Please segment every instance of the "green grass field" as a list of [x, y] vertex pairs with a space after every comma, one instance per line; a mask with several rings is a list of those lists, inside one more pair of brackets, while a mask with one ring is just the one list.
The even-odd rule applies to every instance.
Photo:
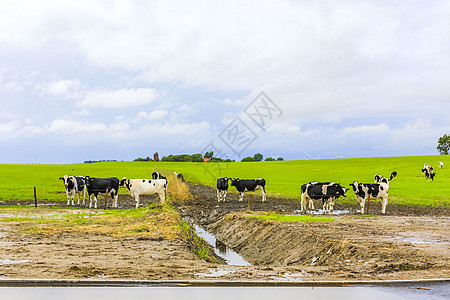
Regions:
[[[266, 190], [270, 196], [294, 198], [300, 199], [300, 185], [312, 181], [335, 181], [347, 186], [355, 180], [368, 183], [373, 182], [373, 176], [378, 173], [386, 177], [394, 170], [398, 172], [398, 178], [390, 184], [389, 202], [401, 205], [450, 206], [450, 156], [437, 156], [428, 156], [344, 159], [287, 161], [230, 163], [213, 163], [133, 162], [106, 162], [87, 164], [47, 165], [18, 165], [8, 164], [0, 165], [0, 200], [34, 200], [33, 187], [37, 188], [38, 201], [62, 201], [66, 199], [62, 182], [58, 178], [66, 174], [71, 175], [88, 175], [93, 177], [142, 178], [150, 178], [153, 170], [164, 171], [171, 170], [183, 174], [186, 180], [202, 183], [214, 187], [217, 178], [222, 177], [257, 178], [262, 177], [266, 179]], [[437, 173], [434, 182], [426, 182], [420, 171], [425, 163], [432, 165]], [[351, 190], [346, 198], [338, 201], [356, 203], [355, 196]], [[444, 169], [438, 169], [438, 161], [444, 162]], [[120, 193], [127, 193], [122, 188]]]

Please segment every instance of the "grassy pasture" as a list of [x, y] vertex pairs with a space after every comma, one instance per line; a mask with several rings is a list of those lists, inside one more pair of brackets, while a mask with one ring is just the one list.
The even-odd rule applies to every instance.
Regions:
[[[62, 182], [58, 178], [66, 174], [71, 175], [88, 175], [93, 177], [142, 178], [150, 178], [153, 170], [165, 172], [170, 170], [182, 173], [187, 180], [202, 183], [214, 187], [217, 178], [222, 177], [257, 178], [262, 177], [266, 179], [266, 189], [269, 195], [299, 199], [301, 184], [313, 181], [335, 181], [347, 186], [355, 180], [367, 183], [373, 182], [373, 176], [378, 173], [386, 177], [394, 170], [398, 172], [398, 178], [390, 183], [390, 191], [389, 202], [402, 205], [445, 206], [450, 206], [450, 161], [449, 156], [437, 156], [428, 156], [342, 159], [261, 162], [227, 163], [209, 163], [137, 162], [106, 162], [87, 164], [47, 165], [0, 165], [0, 200], [33, 200], [33, 186], [37, 187], [38, 200], [64, 201], [66, 197]], [[437, 173], [434, 182], [426, 182], [420, 171], [425, 163], [432, 165]], [[355, 203], [353, 192], [349, 192], [347, 198], [339, 201]], [[438, 161], [444, 162], [444, 169], [438, 169]], [[127, 193], [126, 189], [121, 189], [120, 193]]]

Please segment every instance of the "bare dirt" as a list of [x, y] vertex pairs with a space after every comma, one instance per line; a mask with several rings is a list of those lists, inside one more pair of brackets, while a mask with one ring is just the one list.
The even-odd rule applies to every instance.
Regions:
[[[189, 184], [189, 189], [194, 196], [193, 200], [174, 203], [182, 216], [193, 220], [213, 234], [221, 241], [241, 254], [252, 266], [232, 266], [221, 263], [208, 263], [198, 258], [181, 239], [171, 239], [156, 235], [119, 237], [68, 231], [49, 236], [43, 236], [21, 233], [19, 224], [13, 222], [0, 224], [0, 278], [37, 278], [70, 279], [85, 278], [106, 279], [175, 280], [228, 280], [251, 281], [255, 280], [278, 281], [361, 280], [450, 278], [450, 209], [388, 206], [386, 215], [380, 215], [380, 203], [371, 203], [371, 212], [376, 216], [364, 217], [357, 213], [356, 199], [354, 206], [340, 206], [338, 202], [334, 210], [347, 210], [345, 214], [337, 216], [333, 222], [285, 223], [248, 218], [249, 210], [290, 214], [296, 213], [300, 205], [298, 200], [269, 197], [263, 204], [259, 192], [246, 194], [243, 202], [238, 202], [238, 195], [229, 193], [225, 203], [217, 203], [215, 189], [197, 184]], [[133, 203], [128, 195], [121, 195], [119, 201], [121, 208], [133, 208]], [[143, 199], [146, 204], [157, 198]]]

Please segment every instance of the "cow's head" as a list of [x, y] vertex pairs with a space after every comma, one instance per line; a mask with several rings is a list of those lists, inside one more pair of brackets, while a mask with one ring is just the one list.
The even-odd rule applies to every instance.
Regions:
[[68, 188], [70, 186], [74, 186], [75, 184], [75, 178], [73, 176], [63, 175], [65, 176], [58, 178], [63, 181], [66, 188]]
[[346, 188], [341, 186], [340, 184], [336, 184], [338, 194], [343, 197], [346, 197], [346, 193], [347, 189]]
[[359, 194], [360, 191], [359, 190], [360, 186], [358, 182], [356, 181], [355, 181], [348, 186], [351, 186], [352, 187], [355, 194]]
[[89, 176], [87, 176], [83, 179], [85, 179], [85, 185], [88, 186], [90, 185], [90, 182], [94, 179]]
[[119, 187], [123, 187], [127, 181], [128, 179], [125, 177], [124, 177], [120, 180], [119, 185]]
[[231, 184], [229, 185], [233, 186], [237, 186], [235, 185], [239, 182], [239, 178], [231, 178]]

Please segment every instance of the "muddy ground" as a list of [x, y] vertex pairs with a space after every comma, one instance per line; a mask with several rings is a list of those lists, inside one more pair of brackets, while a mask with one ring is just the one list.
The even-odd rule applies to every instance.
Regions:
[[[38, 236], [21, 233], [19, 225], [13, 222], [0, 224], [0, 278], [40, 278], [73, 279], [80, 278], [160, 280], [238, 280], [299, 281], [340, 280], [450, 278], [450, 209], [422, 208], [410, 208], [388, 205], [387, 215], [380, 215], [380, 203], [371, 203], [371, 212], [376, 216], [364, 217], [358, 215], [356, 201], [354, 206], [342, 206], [337, 203], [335, 210], [346, 210], [345, 214], [336, 216], [337, 220], [330, 222], [298, 223], [280, 223], [247, 218], [248, 210], [289, 214], [298, 213], [299, 200], [268, 197], [267, 202], [261, 203], [260, 192], [245, 194], [245, 202], [239, 202], [237, 194], [229, 194], [225, 203], [217, 203], [214, 189], [199, 184], [190, 184], [189, 189], [194, 196], [193, 200], [174, 203], [182, 216], [193, 220], [213, 234], [220, 240], [241, 254], [252, 266], [231, 266], [220, 263], [210, 263], [200, 260], [182, 240], [165, 238], [156, 234], [149, 236], [118, 237], [71, 232], [65, 232], [52, 236]], [[119, 201], [121, 208], [133, 208], [133, 203], [128, 195], [121, 195]], [[143, 200], [145, 204], [158, 200], [150, 197]], [[16, 204], [5, 202], [1, 204]]]

